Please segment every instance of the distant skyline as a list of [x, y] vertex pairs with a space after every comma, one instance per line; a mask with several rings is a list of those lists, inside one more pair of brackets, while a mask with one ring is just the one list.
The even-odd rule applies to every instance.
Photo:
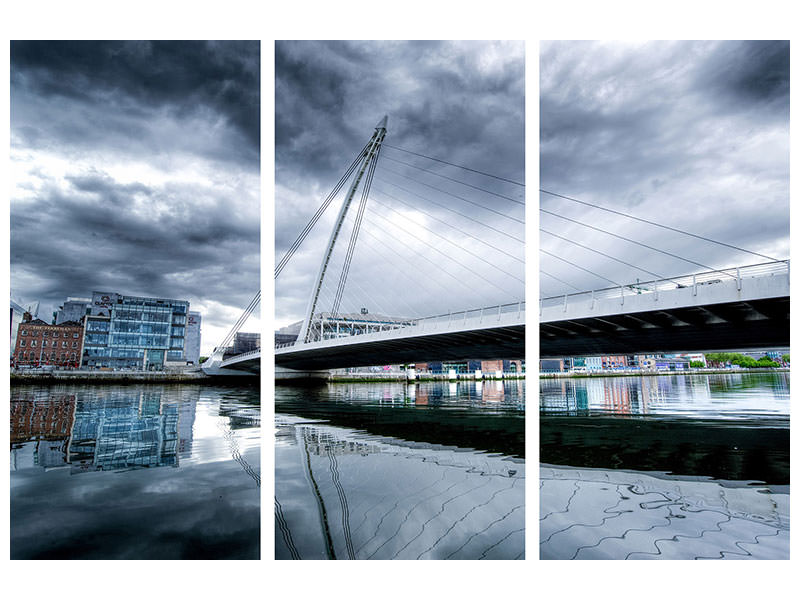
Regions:
[[[524, 183], [525, 136], [524, 87], [524, 42], [354, 41], [278, 41], [275, 47], [275, 178], [276, 261], [280, 259], [375, 130], [378, 120], [388, 114], [388, 130], [362, 226], [342, 306], [345, 312], [361, 308], [400, 316], [481, 306], [480, 302], [516, 301], [524, 297], [524, 264], [468, 237], [473, 234], [517, 258], [523, 258], [523, 244], [486, 229], [485, 223], [524, 241], [524, 187], [513, 186], [399, 151], [398, 147]], [[276, 328], [301, 320], [342, 198], [341, 193], [276, 282]], [[513, 201], [490, 195], [403, 165], [412, 164], [513, 197]], [[431, 184], [490, 208], [485, 210], [432, 189]], [[516, 277], [507, 286], [498, 266]], [[346, 248], [349, 232], [339, 237]], [[408, 175], [426, 183], [414, 183]]]
[[[780, 41], [640, 42], [564, 42], [542, 42], [540, 52], [540, 188], [643, 218], [778, 259], [789, 258], [789, 43]], [[543, 296], [610, 286], [608, 279], [623, 284], [654, 279], [653, 274], [672, 276], [705, 270], [697, 266], [542, 212], [540, 247], [595, 273], [596, 277], [546, 254], [540, 254], [541, 270], [562, 280], [541, 274]], [[714, 268], [755, 264], [768, 260], [545, 194], [538, 195], [542, 208]], [[633, 269], [551, 235], [557, 234], [634, 265]]]
[[[11, 42], [11, 295], [23, 304], [41, 301], [39, 317], [47, 321], [67, 296], [89, 297], [94, 290], [190, 300], [191, 310], [203, 313], [202, 353], [206, 354], [221, 340], [259, 289], [260, 249], [260, 49], [259, 42], [93, 42], [24, 42]], [[260, 331], [260, 321], [252, 316], [244, 330]]]

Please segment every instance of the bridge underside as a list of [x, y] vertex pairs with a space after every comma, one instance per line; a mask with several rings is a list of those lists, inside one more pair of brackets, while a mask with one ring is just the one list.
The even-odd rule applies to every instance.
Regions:
[[789, 297], [779, 297], [760, 300], [742, 301], [575, 319], [540, 323], [540, 357], [545, 358], [582, 355], [606, 355], [735, 350], [735, 349], [781, 347], [789, 345]]
[[203, 371], [208, 375], [215, 376], [241, 376], [260, 375], [260, 356], [255, 356], [245, 360], [233, 361], [225, 361], [215, 366], [211, 366], [207, 365], [203, 367]]
[[322, 345], [311, 344], [309, 348], [291, 348], [276, 351], [275, 360], [277, 366], [295, 369], [309, 370], [454, 360], [509, 358], [522, 358], [525, 354], [525, 325], [519, 324], [468, 331], [446, 332], [416, 335], [412, 337], [366, 341], [355, 340], [350, 344]]

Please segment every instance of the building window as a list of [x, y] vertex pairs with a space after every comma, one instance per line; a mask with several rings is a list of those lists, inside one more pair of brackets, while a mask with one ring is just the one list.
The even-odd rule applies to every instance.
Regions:
[[37, 346], [37, 340], [33, 339], [32, 341], [31, 339], [31, 347], [33, 347]]
[[75, 332], [72, 337], [76, 339], [79, 337], [79, 333]]
[[25, 347], [26, 345], [26, 341], [21, 339], [19, 343], [20, 347]]
[[58, 332], [53, 332], [53, 337], [55, 338], [59, 337], [59, 336]]
[[49, 337], [49, 333], [48, 331], [44, 331], [42, 334], [43, 337]]
[[75, 353], [71, 353], [70, 357], [71, 358], [69, 359], [74, 361], [76, 359], [76, 355]]
[[72, 344], [72, 348], [77, 348], [78, 346], [78, 342], [73, 342]]
[[21, 330], [20, 334], [23, 336], [27, 336], [28, 335], [27, 330], [23, 330], [25, 329]]
[[45, 339], [42, 343], [42, 347], [47, 347], [47, 342]]

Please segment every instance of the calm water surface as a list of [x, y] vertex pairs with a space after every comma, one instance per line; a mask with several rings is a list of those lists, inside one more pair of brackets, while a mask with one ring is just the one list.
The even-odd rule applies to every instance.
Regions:
[[276, 386], [276, 559], [524, 559], [524, 383], [515, 381], [481, 383], [469, 382], [334, 384], [310, 388]]
[[652, 558], [707, 559], [736, 558], [789, 559], [789, 373], [767, 374], [684, 375], [577, 379], [546, 379], [540, 381], [540, 557], [547, 559], [637, 559]]
[[96, 559], [259, 559], [260, 515], [260, 411], [258, 387], [227, 388], [189, 385], [63, 386], [11, 388], [11, 521], [11, 558]]

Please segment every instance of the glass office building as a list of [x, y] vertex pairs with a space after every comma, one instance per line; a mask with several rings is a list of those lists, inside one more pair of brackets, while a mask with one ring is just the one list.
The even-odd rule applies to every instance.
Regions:
[[81, 367], [141, 370], [162, 370], [170, 363], [186, 364], [185, 350], [186, 328], [189, 301], [181, 300], [128, 296], [106, 292], [93, 292], [92, 299], [86, 319], [82, 360]]

